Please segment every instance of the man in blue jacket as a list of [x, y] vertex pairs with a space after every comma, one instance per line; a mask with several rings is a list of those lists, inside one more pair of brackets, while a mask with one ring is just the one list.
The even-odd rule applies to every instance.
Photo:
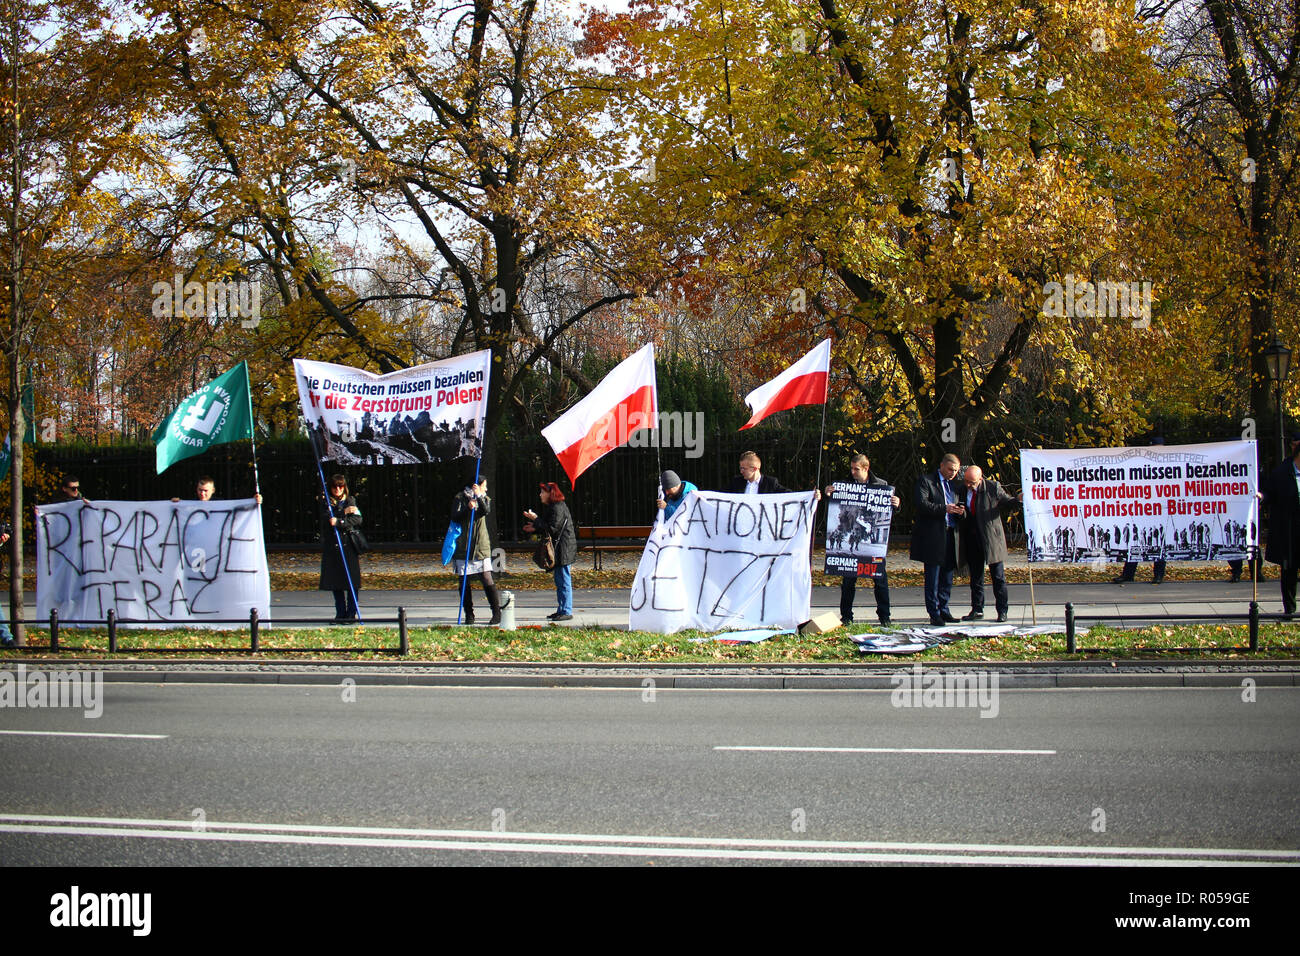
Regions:
[[684, 482], [673, 470], [666, 470], [661, 473], [660, 480], [661, 497], [658, 499], [657, 506], [663, 513], [664, 524], [669, 522], [688, 494], [699, 489], [692, 482]]

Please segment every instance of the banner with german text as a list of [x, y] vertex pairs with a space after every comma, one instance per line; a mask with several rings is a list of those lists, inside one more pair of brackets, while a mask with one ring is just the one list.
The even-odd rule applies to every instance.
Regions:
[[1030, 562], [1183, 561], [1215, 561], [1248, 558], [1258, 541], [1257, 458], [1253, 440], [1188, 445], [1064, 450], [1021, 449], [1021, 475], [1028, 554]]
[[443, 462], [462, 457], [481, 458], [483, 429], [487, 406], [491, 351], [482, 350], [382, 375], [342, 365], [299, 359], [294, 362], [303, 416], [319, 458], [343, 465]]
[[629, 628], [667, 634], [686, 628], [710, 631], [739, 628], [796, 627], [809, 619], [811, 594], [810, 545], [816, 502], [813, 492], [754, 495], [692, 491], [670, 519], [652, 530], [634, 580], [630, 597]]

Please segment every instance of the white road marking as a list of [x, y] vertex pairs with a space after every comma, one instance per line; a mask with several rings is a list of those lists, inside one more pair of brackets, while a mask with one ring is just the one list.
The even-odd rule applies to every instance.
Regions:
[[68, 732], [46, 731], [0, 730], [0, 734], [9, 735], [34, 736], [85, 737], [96, 737], [130, 739], [168, 739], [169, 735], [159, 734], [141, 734], [98, 732]]
[[804, 861], [881, 862], [1139, 866], [1158, 865], [1230, 865], [1243, 862], [1300, 865], [1300, 851], [1215, 848], [966, 844], [830, 841], [450, 830], [207, 821], [197, 833], [191, 820], [0, 814], [0, 832], [252, 843], [466, 850], [476, 851]]
[[858, 747], [782, 746], [734, 745], [736, 746], [714, 746], [715, 751], [803, 752], [824, 753], [871, 753], [894, 754], [960, 754], [983, 755], [1057, 755], [1057, 750], [1027, 749], [932, 748], [882, 748]]

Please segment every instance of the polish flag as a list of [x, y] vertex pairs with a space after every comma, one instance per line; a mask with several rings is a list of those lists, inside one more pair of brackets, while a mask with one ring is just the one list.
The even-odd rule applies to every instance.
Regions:
[[774, 413], [807, 404], [824, 404], [827, 400], [831, 341], [829, 337], [779, 375], [747, 395], [744, 400], [753, 412], [752, 418], [738, 430], [750, 428]]
[[653, 343], [649, 343], [616, 367], [589, 394], [542, 432], [572, 482], [592, 464], [609, 452], [627, 442], [629, 436], [640, 429], [657, 427], [657, 395]]

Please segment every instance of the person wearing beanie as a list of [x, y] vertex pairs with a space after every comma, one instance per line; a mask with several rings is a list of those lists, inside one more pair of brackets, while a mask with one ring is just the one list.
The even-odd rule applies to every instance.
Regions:
[[669, 522], [678, 508], [690, 493], [698, 490], [697, 486], [690, 482], [684, 482], [673, 470], [666, 470], [661, 473], [660, 480], [660, 495], [656, 505], [663, 513], [663, 519], [665, 523]]

